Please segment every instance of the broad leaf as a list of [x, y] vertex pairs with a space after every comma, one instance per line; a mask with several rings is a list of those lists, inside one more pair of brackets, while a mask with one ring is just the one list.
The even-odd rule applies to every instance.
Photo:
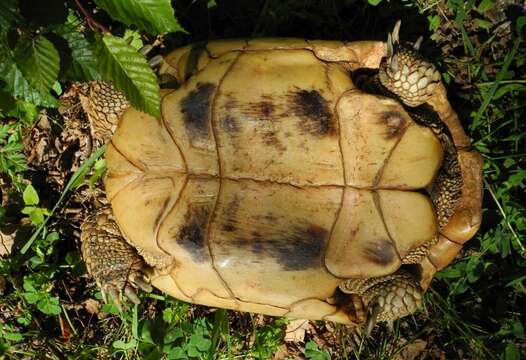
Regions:
[[159, 88], [156, 76], [144, 57], [123, 39], [115, 36], [105, 35], [98, 41], [97, 54], [99, 70], [103, 78], [112, 82], [119, 90], [123, 91], [133, 106], [156, 117], [160, 116], [160, 99]]
[[1, 77], [6, 83], [5, 89], [16, 98], [32, 103], [32, 104], [47, 107], [58, 107], [58, 101], [48, 93], [46, 94], [42, 94], [32, 87], [22, 74], [22, 73], [18, 68], [15, 63], [12, 63], [7, 72]]
[[2, 0], [0, 3], [0, 30], [5, 31], [21, 22], [21, 17], [19, 13], [18, 4], [18, 0]]
[[0, 60], [0, 79], [6, 82], [3, 89], [12, 96], [16, 98], [33, 104], [37, 106], [54, 107], [58, 107], [58, 101], [48, 93], [44, 94], [41, 94], [29, 84], [18, 67], [14, 60], [12, 52], [7, 43], [7, 40], [4, 34], [0, 34], [0, 52], [3, 57], [1, 62]]
[[32, 86], [42, 94], [47, 94], [57, 79], [60, 66], [60, 62], [59, 53], [51, 42], [45, 36], [40, 35], [33, 39], [22, 38], [18, 43], [15, 50], [15, 59], [22, 73], [29, 83]]
[[95, 3], [106, 11], [111, 17], [128, 25], [135, 25], [144, 30], [154, 35], [160, 33], [184, 31], [174, 16], [174, 11], [170, 4], [170, 0], [95, 0]]
[[67, 74], [70, 79], [77, 81], [100, 80], [101, 77], [97, 69], [97, 64], [92, 45], [87, 41], [83, 34], [76, 31], [68, 33], [64, 33], [63, 36], [66, 40], [71, 50], [72, 61], [71, 66], [68, 70]]
[[25, 206], [26, 205], [38, 205], [39, 203], [39, 198], [38, 194], [35, 189], [30, 183], [26, 188], [23, 193], [23, 198]]

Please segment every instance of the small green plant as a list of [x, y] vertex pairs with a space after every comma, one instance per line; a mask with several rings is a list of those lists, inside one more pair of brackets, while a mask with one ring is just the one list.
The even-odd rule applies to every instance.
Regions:
[[305, 345], [305, 349], [304, 353], [307, 358], [311, 360], [330, 360], [331, 358], [330, 354], [326, 350], [322, 350], [318, 348], [317, 344], [314, 341], [310, 340]]
[[50, 212], [44, 208], [38, 207], [40, 200], [37, 192], [33, 186], [30, 184], [26, 186], [26, 187], [23, 193], [24, 208], [22, 210], [22, 214], [28, 215], [33, 225], [38, 226], [44, 223], [46, 217], [50, 215]]
[[22, 188], [22, 178], [21, 173], [27, 169], [26, 159], [22, 152], [23, 146], [21, 139], [21, 126], [18, 124], [6, 124], [4, 125], [0, 124], [0, 172], [7, 174], [17, 189]]

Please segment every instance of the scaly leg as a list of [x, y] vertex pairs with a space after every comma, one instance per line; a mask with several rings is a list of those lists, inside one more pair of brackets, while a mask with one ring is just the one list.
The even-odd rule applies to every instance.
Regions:
[[120, 308], [120, 299], [123, 293], [134, 303], [140, 303], [136, 290], [140, 289], [149, 292], [153, 289], [149, 284], [146, 275], [148, 268], [144, 261], [133, 247], [125, 241], [115, 221], [110, 207], [106, 206], [97, 210], [84, 221], [81, 227], [81, 246], [82, 254], [87, 266], [88, 271], [95, 279], [104, 294], [109, 294]]

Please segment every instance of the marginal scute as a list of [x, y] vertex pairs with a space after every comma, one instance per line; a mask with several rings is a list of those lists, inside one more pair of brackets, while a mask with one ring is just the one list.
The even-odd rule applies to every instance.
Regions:
[[[131, 163], [143, 170], [147, 169], [151, 172], [183, 172], [185, 169], [184, 161], [179, 150], [161, 121], [152, 116], [132, 108], [130, 108], [122, 115], [119, 126], [112, 139], [112, 145]], [[134, 141], [130, 141], [133, 137]]]
[[220, 57], [228, 53], [242, 51], [246, 48], [247, 44], [247, 40], [241, 39], [228, 39], [224, 40], [216, 40], [212, 42], [207, 43], [206, 48], [211, 57], [215, 59]]
[[451, 263], [460, 251], [463, 246], [450, 240], [441, 234], [439, 237], [439, 241], [431, 247], [428, 258], [437, 270], [441, 270], [450, 263]]
[[343, 43], [334, 41], [314, 40], [309, 40], [308, 42], [316, 56], [323, 61], [332, 62], [344, 62], [354, 70], [361, 68], [378, 68], [382, 57], [385, 56], [386, 47], [384, 42], [378, 41], [359, 41], [348, 43]]
[[459, 150], [458, 155], [459, 162], [461, 169], [463, 182], [461, 198], [456, 205], [454, 214], [449, 220], [448, 224], [442, 229], [442, 233], [451, 240], [460, 244], [464, 243], [473, 237], [478, 230], [481, 223], [481, 212], [483, 192], [482, 185], [482, 172], [483, 160], [480, 154], [474, 151]]
[[[112, 208], [117, 222], [126, 239], [144, 251], [151, 253], [150, 258], [165, 258], [171, 256], [156, 242], [158, 228], [161, 224], [165, 213], [178, 198], [185, 182], [185, 175], [178, 173], [161, 175], [147, 174], [137, 179], [129, 184], [115, 195], [112, 201]], [[165, 263], [164, 259], [161, 263]]]
[[308, 49], [308, 44], [306, 40], [297, 38], [282, 38], [279, 43], [276, 43], [275, 39], [271, 38], [259, 38], [248, 40], [248, 45], [246, 49], [251, 51], [258, 50], [260, 51], [265, 50], [283, 50], [304, 49]]
[[174, 77], [179, 83], [183, 83], [187, 79], [201, 70], [208, 65], [211, 60], [206, 48], [206, 43], [197, 43], [180, 48], [172, 52], [163, 58], [164, 61], [161, 64], [159, 70], [160, 75], [168, 74]]
[[164, 292], [184, 301], [190, 302], [193, 300], [188, 296], [179, 289], [179, 287], [170, 274], [161, 274], [157, 272], [150, 279], [153, 286]]
[[105, 156], [107, 163], [112, 164], [105, 177], [105, 186], [107, 198], [111, 201], [118, 192], [138, 177], [142, 176], [143, 172], [135, 166], [126, 158], [110, 143], [108, 146]]
[[336, 306], [328, 304], [327, 302], [319, 299], [314, 299], [310, 298], [310, 299], [301, 300], [295, 303], [290, 307], [290, 311], [284, 315], [290, 318], [300, 319], [304, 319], [321, 320], [326, 316], [334, 314], [337, 310]]

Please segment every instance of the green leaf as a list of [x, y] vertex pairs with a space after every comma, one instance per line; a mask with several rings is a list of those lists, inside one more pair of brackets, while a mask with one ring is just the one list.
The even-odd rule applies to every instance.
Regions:
[[207, 7], [209, 9], [210, 9], [217, 6], [217, 4], [215, 0], [208, 0]]
[[325, 350], [320, 350], [317, 345], [314, 341], [311, 340], [306, 344], [305, 349], [305, 355], [308, 359], [315, 360], [330, 360], [331, 358], [329, 353]]
[[368, 0], [368, 3], [373, 6], [376, 6], [382, 2], [382, 0]]
[[0, 29], [5, 30], [9, 29], [22, 21], [21, 17], [19, 13], [19, 6], [17, 0], [2, 0], [0, 3]]
[[520, 360], [520, 351], [517, 345], [513, 343], [508, 343], [505, 348], [504, 355], [504, 360]]
[[40, 299], [40, 294], [37, 292], [25, 292], [27, 293], [23, 293], [24, 297], [29, 304], [33, 304], [37, 303]]
[[71, 56], [72, 60], [71, 65], [66, 74], [69, 79], [76, 81], [81, 81], [100, 80], [101, 77], [97, 69], [97, 64], [92, 44], [88, 42], [82, 33], [81, 33], [74, 30], [70, 32], [66, 32], [62, 35], [67, 42], [69, 47], [71, 50]]
[[59, 53], [51, 42], [45, 36], [40, 35], [33, 39], [22, 38], [17, 44], [15, 51], [15, 58], [22, 73], [29, 83], [33, 87], [42, 94], [47, 94], [57, 79], [60, 66], [60, 62]]
[[119, 314], [120, 312], [119, 308], [114, 304], [103, 304], [102, 308], [101, 310], [106, 313], [114, 315]]
[[123, 37], [129, 45], [138, 50], [142, 48], [144, 44], [143, 43], [141, 38], [141, 34], [137, 31], [126, 29], [124, 34]]
[[19, 333], [14, 333], [8, 332], [10, 333], [4, 333], [3, 336], [6, 340], [16, 342], [20, 342], [22, 339], [23, 341], [23, 335]]
[[39, 198], [38, 194], [35, 189], [30, 183], [25, 189], [23, 193], [23, 198], [25, 205], [38, 205], [39, 203]]
[[166, 351], [167, 357], [169, 360], [184, 359], [188, 359], [188, 358], [184, 350], [180, 347], [173, 347]]
[[174, 342], [175, 340], [184, 336], [182, 329], [178, 328], [172, 328], [165, 334], [164, 339], [164, 343], [167, 344]]
[[210, 348], [211, 344], [211, 340], [203, 337], [204, 336], [198, 335], [193, 335], [190, 337], [189, 344], [190, 344], [196, 347], [199, 351], [204, 352], [208, 350]]
[[153, 35], [160, 33], [184, 31], [174, 16], [174, 11], [169, 0], [95, 0], [95, 3], [106, 11], [111, 17], [128, 25], [135, 25]]
[[32, 208], [32, 212], [31, 210], [28, 214], [31, 221], [34, 225], [38, 225], [43, 223], [45, 219], [43, 210], [41, 208], [33, 207]]
[[516, 25], [517, 32], [520, 34], [522, 30], [523, 27], [526, 26], [526, 16], [521, 16], [517, 18]]
[[493, 0], [482, 0], [477, 9], [479, 11], [477, 12], [483, 13], [491, 9], [495, 5]]
[[433, 15], [427, 17], [429, 24], [429, 30], [433, 32], [439, 28], [440, 24], [440, 16], [438, 15]]
[[493, 23], [489, 21], [483, 19], [477, 18], [473, 20], [477, 26], [481, 28], [486, 30], [490, 28], [491, 27]]
[[16, 98], [20, 99], [38, 106], [51, 107], [58, 107], [59, 103], [57, 99], [56, 99], [48, 93], [44, 94], [39, 93], [36, 89], [34, 89], [24, 77], [22, 73], [15, 63], [11, 63], [5, 73], [0, 75], [0, 76], [6, 83], [5, 89]]
[[131, 339], [129, 342], [125, 342], [121, 340], [117, 340], [112, 343], [112, 345], [115, 349], [124, 350], [128, 350], [136, 347], [137, 346], [137, 342], [135, 339]]
[[119, 90], [123, 91], [134, 107], [146, 112], [156, 117], [160, 117], [160, 97], [159, 88], [155, 74], [146, 61], [143, 55], [138, 52], [123, 39], [115, 36], [105, 35], [98, 42], [97, 55], [99, 63], [99, 70], [105, 80], [112, 81]]
[[59, 304], [59, 299], [56, 297], [52, 297], [48, 295], [50, 294], [45, 294], [48, 296], [44, 296], [37, 304], [37, 308], [42, 312], [45, 314], [50, 315], [57, 315], [61, 313], [61, 308]]
[[81, 172], [87, 167], [91, 167], [95, 162], [99, 158], [105, 153], [106, 145], [103, 145], [94, 152], [91, 155], [80, 167], [71, 177], [65, 187], [62, 191], [61, 195], [55, 204], [48, 216], [43, 223], [38, 226], [38, 227], [21, 249], [20, 252], [21, 254], [25, 254], [43, 230], [47, 222], [51, 217], [51, 216], [58, 208], [66, 196], [72, 188], [72, 185], [76, 180]]
[[0, 79], [5, 82], [4, 90], [15, 98], [23, 100], [36, 106], [40, 105], [47, 107], [58, 107], [58, 101], [48, 93], [44, 94], [40, 94], [37, 90], [32, 87], [24, 77], [14, 60], [12, 52], [8, 44], [5, 34], [0, 34], [0, 52], [3, 56], [0, 62]]

